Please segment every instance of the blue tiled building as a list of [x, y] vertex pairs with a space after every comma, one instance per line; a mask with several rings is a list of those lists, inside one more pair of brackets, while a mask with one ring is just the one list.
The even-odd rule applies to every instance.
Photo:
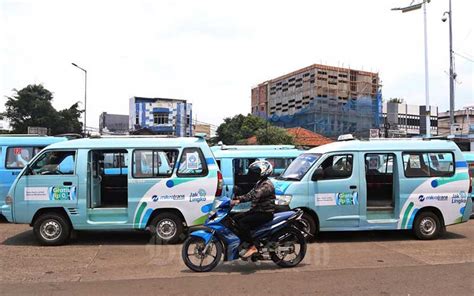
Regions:
[[132, 131], [144, 128], [151, 129], [154, 133], [164, 135], [173, 135], [183, 137], [192, 136], [193, 127], [192, 126], [192, 104], [187, 102], [186, 100], [163, 98], [130, 97], [129, 114], [129, 126]]

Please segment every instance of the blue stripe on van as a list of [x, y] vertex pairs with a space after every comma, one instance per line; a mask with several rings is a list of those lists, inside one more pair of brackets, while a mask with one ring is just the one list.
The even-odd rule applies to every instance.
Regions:
[[145, 213], [141, 222], [140, 227], [140, 228], [144, 228], [146, 226], [150, 216], [153, 211], [153, 209], [149, 208]]
[[208, 165], [212, 165], [215, 164], [215, 160], [212, 158], [206, 158], [206, 162]]
[[467, 162], [465, 161], [458, 161], [455, 163], [457, 168], [467, 168]]

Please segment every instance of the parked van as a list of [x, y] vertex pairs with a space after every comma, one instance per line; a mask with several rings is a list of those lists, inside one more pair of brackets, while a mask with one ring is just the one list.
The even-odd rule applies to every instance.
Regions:
[[471, 216], [472, 219], [474, 216], [474, 187], [473, 189], [474, 183], [474, 152], [463, 152], [465, 158], [468, 165], [469, 173], [470, 171], [471, 183], [471, 191], [470, 189], [471, 194], [471, 198], [473, 202], [473, 206]]
[[225, 145], [220, 145], [211, 147], [213, 154], [222, 173], [224, 182], [223, 195], [230, 196], [234, 195], [234, 188], [237, 187], [239, 192], [235, 192], [237, 194], [244, 194], [250, 191], [258, 180], [252, 180], [248, 173], [248, 169], [249, 165], [257, 160], [266, 160], [273, 164], [273, 177], [279, 176], [287, 168], [290, 163], [304, 151], [297, 149], [292, 145], [233, 145], [229, 146]]
[[57, 137], [18, 135], [2, 135], [0, 138], [0, 201], [4, 200], [12, 183], [20, 172], [35, 155], [48, 145], [67, 140], [65, 137]]
[[446, 226], [467, 221], [471, 213], [470, 180], [466, 160], [456, 144], [450, 141], [432, 140], [387, 140], [359, 141], [355, 140], [328, 144], [312, 149], [296, 158], [283, 174], [275, 180], [277, 203], [292, 208], [302, 208], [305, 212], [303, 218], [310, 232], [325, 231], [335, 231], [411, 229], [419, 239], [436, 239]]
[[94, 139], [83, 139], [53, 144], [38, 154], [16, 179], [9, 192], [2, 210], [8, 221], [16, 223], [30, 223], [39, 241], [45, 245], [56, 245], [66, 243], [72, 230], [145, 229], [151, 229], [158, 239], [164, 242], [174, 243], [182, 239], [187, 227], [203, 223], [212, 207], [212, 203], [216, 195], [220, 195], [222, 178], [212, 153], [204, 139], [200, 138], [173, 138], [110, 137]]

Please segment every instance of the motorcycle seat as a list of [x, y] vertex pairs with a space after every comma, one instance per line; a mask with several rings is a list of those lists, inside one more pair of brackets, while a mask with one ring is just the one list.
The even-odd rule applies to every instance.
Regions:
[[277, 224], [283, 221], [288, 219], [296, 213], [293, 211], [284, 211], [286, 212], [282, 212], [276, 213], [274, 215], [273, 220], [266, 223], [257, 228], [253, 233], [255, 235], [259, 235], [259, 234], [268, 230], [271, 229], [272, 226]]

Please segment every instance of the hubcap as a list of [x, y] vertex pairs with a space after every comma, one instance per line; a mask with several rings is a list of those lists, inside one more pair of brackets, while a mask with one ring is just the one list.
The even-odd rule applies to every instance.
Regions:
[[175, 222], [169, 219], [163, 219], [158, 223], [157, 227], [156, 232], [159, 237], [163, 239], [171, 239], [176, 234], [177, 230], [177, 226]]
[[429, 217], [424, 217], [426, 218], [423, 218], [420, 224], [420, 230], [422, 233], [423, 234], [428, 236], [433, 234], [435, 232], [436, 228], [436, 223], [433, 219]]
[[42, 237], [46, 240], [54, 240], [58, 238], [60, 236], [62, 232], [62, 228], [61, 226], [57, 221], [53, 220], [46, 220], [42, 225], [40, 229], [40, 233]]

